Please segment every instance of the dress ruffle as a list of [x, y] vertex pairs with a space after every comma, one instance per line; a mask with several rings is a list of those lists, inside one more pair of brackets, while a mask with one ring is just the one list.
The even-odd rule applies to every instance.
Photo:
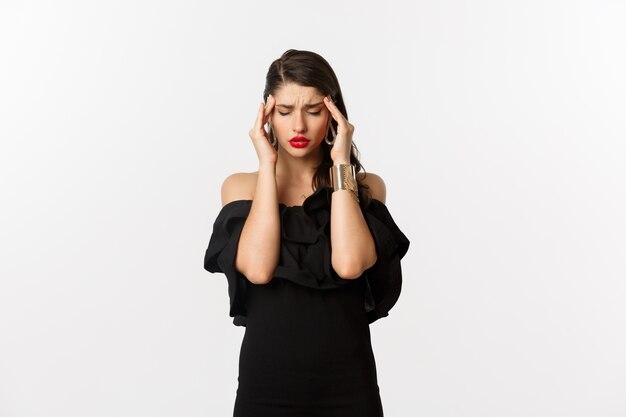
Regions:
[[[281, 222], [281, 240], [279, 261], [272, 277], [291, 281], [297, 284], [320, 290], [332, 289], [347, 285], [353, 280], [341, 279], [333, 269], [331, 263], [330, 224], [332, 188], [319, 188], [305, 200], [302, 206], [287, 206], [279, 203], [279, 214]], [[395, 223], [386, 206], [378, 200], [371, 199], [369, 206], [362, 211], [375, 242], [378, 258], [376, 264], [367, 270], [358, 279], [365, 279], [364, 308], [369, 323], [386, 316], [397, 300], [401, 292], [402, 276], [400, 261], [409, 248], [409, 241]], [[235, 325], [246, 326], [246, 287], [251, 284], [244, 275], [237, 271], [234, 265], [239, 238], [252, 204], [252, 200], [236, 200], [224, 205], [213, 224], [213, 232], [205, 253], [204, 268], [211, 273], [220, 272], [226, 275], [230, 300], [230, 314]]]

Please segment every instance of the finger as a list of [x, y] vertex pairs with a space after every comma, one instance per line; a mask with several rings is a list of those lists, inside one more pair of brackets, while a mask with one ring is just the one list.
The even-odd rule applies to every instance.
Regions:
[[324, 102], [331, 113], [336, 120], [340, 118], [344, 118], [342, 113], [339, 110], [334, 103], [329, 97], [330, 96], [326, 96], [325, 98], [324, 96]]
[[347, 121], [341, 112], [336, 106], [332, 100], [331, 101], [327, 95], [324, 99], [324, 102], [331, 113], [331, 114], [336, 121], [341, 125], [347, 125]]
[[264, 112], [263, 121], [265, 122], [271, 113], [273, 109], [275, 104], [275, 100], [273, 96], [269, 94], [265, 105]]
[[263, 124], [263, 117], [264, 111], [263, 113], [264, 104], [265, 103], [261, 102], [258, 107], [258, 110], [256, 120], [255, 119], [254, 129], [258, 131], [258, 130], [262, 128]]

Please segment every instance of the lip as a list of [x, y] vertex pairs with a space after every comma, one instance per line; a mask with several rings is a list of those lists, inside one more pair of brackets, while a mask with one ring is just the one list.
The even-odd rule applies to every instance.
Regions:
[[309, 141], [306, 137], [302, 136], [295, 136], [289, 140], [289, 144], [290, 143], [292, 147], [301, 148], [306, 147], [309, 142]]

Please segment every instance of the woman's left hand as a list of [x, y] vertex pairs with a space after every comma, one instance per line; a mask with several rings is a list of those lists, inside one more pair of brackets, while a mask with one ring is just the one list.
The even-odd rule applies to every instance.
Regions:
[[332, 116], [337, 122], [338, 126], [336, 138], [330, 152], [331, 160], [332, 158], [334, 164], [350, 164], [350, 159], [352, 144], [352, 138], [355, 127], [348, 122], [348, 121], [336, 106], [329, 96], [327, 96], [323, 99], [325, 104]]

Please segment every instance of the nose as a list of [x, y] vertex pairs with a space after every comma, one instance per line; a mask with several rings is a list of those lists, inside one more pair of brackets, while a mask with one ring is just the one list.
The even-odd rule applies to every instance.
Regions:
[[301, 112], [296, 111], [294, 112], [295, 116], [293, 120], [293, 128], [294, 132], [299, 134], [305, 132], [306, 130], [306, 125], [304, 119], [304, 118]]

